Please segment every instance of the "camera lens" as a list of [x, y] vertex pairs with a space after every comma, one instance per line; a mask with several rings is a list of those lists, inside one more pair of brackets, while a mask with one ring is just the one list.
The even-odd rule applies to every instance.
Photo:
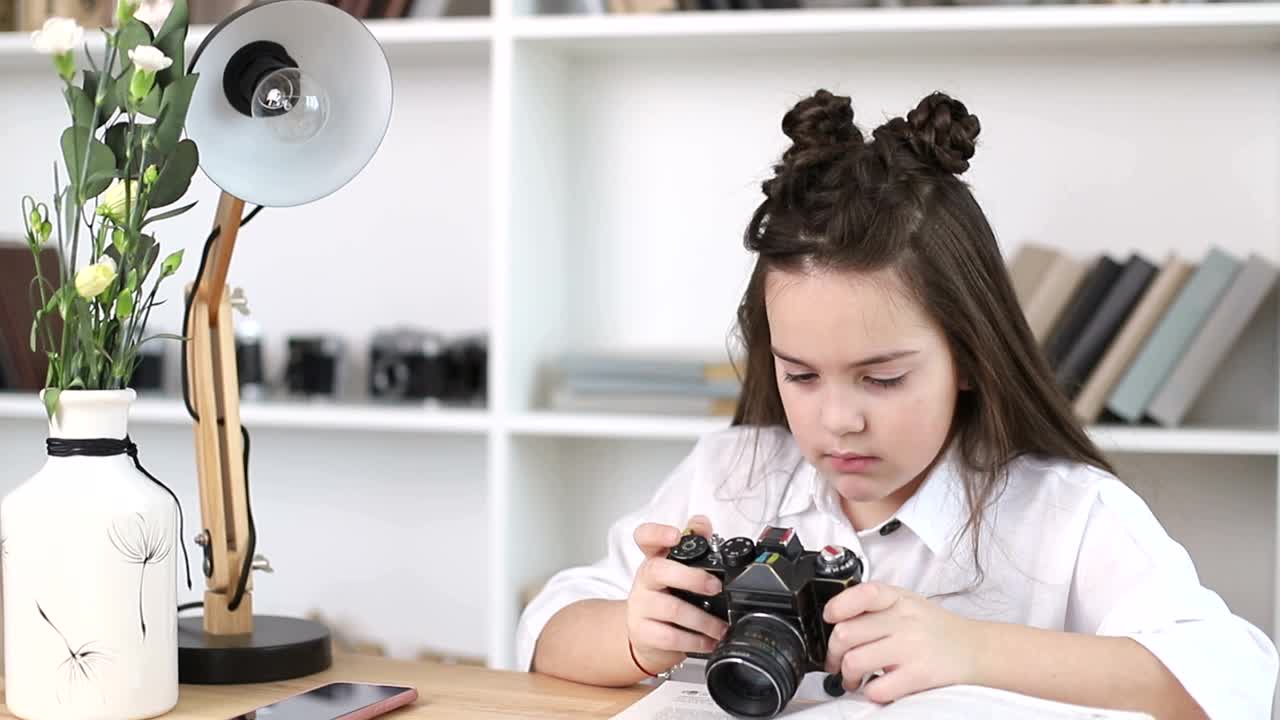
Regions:
[[802, 678], [805, 665], [805, 647], [798, 629], [782, 618], [765, 613], [753, 613], [735, 621], [725, 637], [708, 658], [706, 673], [708, 692], [720, 708], [738, 717], [767, 718], [777, 716], [792, 698]]

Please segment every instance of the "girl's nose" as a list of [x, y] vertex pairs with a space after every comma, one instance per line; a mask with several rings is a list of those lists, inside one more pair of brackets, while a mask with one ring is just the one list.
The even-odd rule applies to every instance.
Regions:
[[856, 393], [847, 389], [836, 389], [827, 393], [824, 397], [821, 420], [825, 430], [837, 436], [841, 436], [852, 433], [860, 433], [865, 431], [867, 425], [864, 408]]

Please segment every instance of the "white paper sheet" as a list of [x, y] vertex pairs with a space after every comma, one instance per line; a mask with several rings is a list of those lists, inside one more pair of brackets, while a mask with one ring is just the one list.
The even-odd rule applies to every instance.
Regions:
[[[894, 703], [882, 706], [857, 693], [818, 703], [797, 699], [792, 701], [780, 716], [789, 720], [971, 720], [978, 717], [987, 720], [1023, 720], [1029, 718], [1040, 720], [1153, 720], [1148, 714], [1095, 709], [1050, 701], [978, 686], [954, 686], [936, 689], [906, 697]], [[721, 710], [710, 697], [704, 684], [672, 680], [664, 683], [620, 714], [614, 716], [613, 720], [733, 720], [733, 716]]]

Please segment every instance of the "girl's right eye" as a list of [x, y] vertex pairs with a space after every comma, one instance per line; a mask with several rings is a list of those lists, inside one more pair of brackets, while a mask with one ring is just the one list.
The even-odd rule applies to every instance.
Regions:
[[812, 373], [784, 373], [784, 378], [786, 382], [803, 384], [811, 382], [816, 378], [816, 374]]

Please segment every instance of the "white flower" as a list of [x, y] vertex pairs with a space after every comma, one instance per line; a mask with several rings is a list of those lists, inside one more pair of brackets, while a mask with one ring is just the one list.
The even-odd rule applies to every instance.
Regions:
[[172, 60], [164, 55], [162, 51], [150, 45], [142, 45], [129, 50], [127, 55], [137, 69], [154, 73], [167, 69], [172, 64]]
[[83, 37], [83, 30], [74, 19], [62, 17], [53, 17], [45, 21], [41, 30], [32, 33], [32, 42], [35, 50], [43, 54], [60, 54], [68, 52], [79, 46]]
[[127, 204], [130, 213], [135, 209], [138, 201], [139, 187], [140, 183], [136, 180], [131, 181], [128, 186], [129, 191], [126, 196], [126, 183], [121, 179], [114, 179], [98, 198], [97, 214], [109, 218], [117, 224], [123, 224], [128, 220], [125, 216]]
[[144, 0], [134, 13], [133, 18], [149, 25], [154, 33], [158, 33], [163, 26], [163, 24], [173, 7], [173, 0]]
[[116, 279], [117, 266], [110, 256], [104, 256], [100, 262], [86, 266], [77, 273], [75, 280], [75, 287], [78, 294], [83, 298], [92, 299], [101, 294]]

